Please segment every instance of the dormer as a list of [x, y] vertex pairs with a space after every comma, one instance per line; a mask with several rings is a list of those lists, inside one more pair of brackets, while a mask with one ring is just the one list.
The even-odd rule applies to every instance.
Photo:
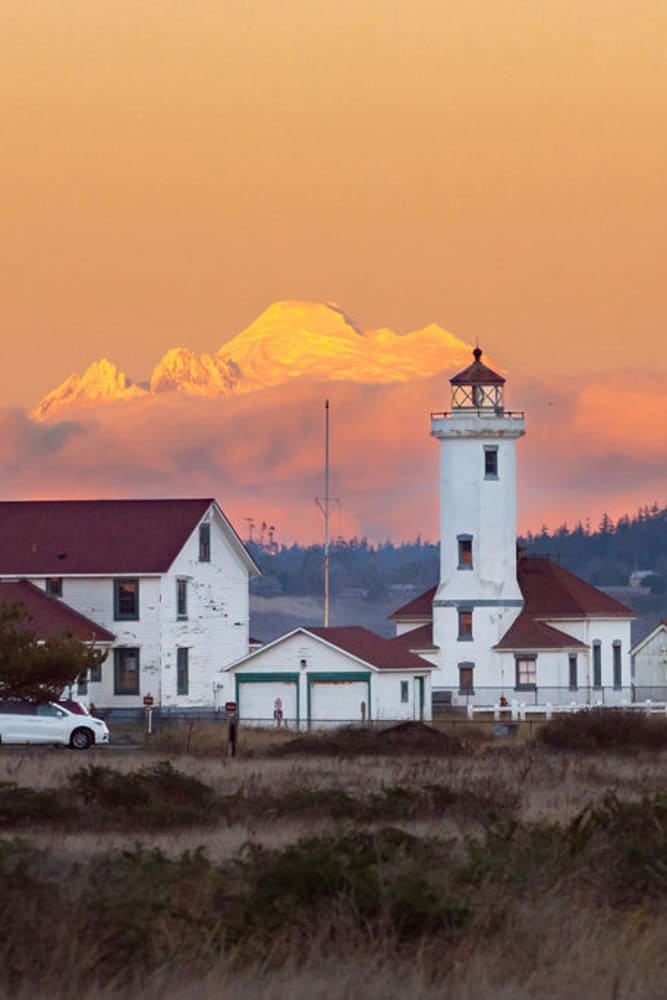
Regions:
[[452, 393], [451, 402], [452, 410], [492, 411], [501, 416], [504, 410], [504, 390], [505, 378], [492, 370], [481, 361], [482, 351], [477, 346], [473, 352], [474, 360], [472, 364], [451, 379]]

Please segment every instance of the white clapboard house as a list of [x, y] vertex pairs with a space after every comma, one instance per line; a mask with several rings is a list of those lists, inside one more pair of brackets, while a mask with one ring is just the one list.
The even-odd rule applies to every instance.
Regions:
[[109, 656], [89, 681], [86, 698], [100, 708], [139, 709], [148, 694], [161, 709], [186, 709], [201, 706], [215, 707], [229, 695], [222, 688], [221, 669], [245, 655], [249, 648], [249, 577], [260, 572], [215, 499], [15, 501], [0, 502], [0, 581], [15, 586], [6, 590], [7, 597], [30, 593], [34, 607], [34, 587], [48, 597], [51, 606], [61, 605], [63, 632], [72, 621], [70, 613], [79, 615], [77, 635], [88, 632], [109, 645]]

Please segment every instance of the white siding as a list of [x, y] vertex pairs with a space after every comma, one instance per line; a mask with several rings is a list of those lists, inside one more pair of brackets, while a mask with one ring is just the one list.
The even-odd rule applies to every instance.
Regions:
[[634, 671], [638, 700], [644, 700], [649, 699], [662, 701], [667, 700], [667, 628], [661, 625], [649, 639], [643, 644], [634, 656]]

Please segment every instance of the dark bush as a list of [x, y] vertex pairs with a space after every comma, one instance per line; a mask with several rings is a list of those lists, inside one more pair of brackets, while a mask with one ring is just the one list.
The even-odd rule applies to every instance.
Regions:
[[634, 802], [622, 801], [610, 794], [599, 804], [584, 811], [571, 823], [566, 832], [571, 851], [585, 856], [587, 864], [599, 872], [600, 881], [616, 903], [636, 905], [648, 897], [666, 896], [667, 892], [667, 794], [659, 793]]
[[38, 790], [18, 785], [12, 782], [0, 782], [0, 827], [7, 828], [49, 822], [62, 821], [69, 818], [75, 811], [62, 799], [57, 790]]
[[236, 940], [247, 939], [256, 945], [288, 927], [308, 927], [316, 917], [330, 911], [335, 903], [344, 904], [346, 911], [353, 913], [362, 927], [381, 926], [399, 939], [452, 930], [463, 925], [470, 916], [470, 908], [435, 873], [429, 863], [446, 867], [448, 862], [440, 842], [412, 836], [404, 831], [389, 828], [374, 832], [351, 832], [342, 835], [306, 838], [283, 850], [271, 851], [255, 846], [247, 847], [237, 864], [247, 889], [238, 901]]
[[449, 755], [461, 753], [466, 745], [463, 741], [421, 722], [407, 722], [383, 728], [349, 726], [327, 731], [308, 733], [272, 747], [269, 753], [273, 756], [311, 755], [332, 756], [387, 755]]
[[125, 774], [104, 766], [90, 765], [73, 774], [70, 779], [70, 790], [86, 804], [89, 823], [96, 817], [102, 824], [122, 818], [122, 822], [151, 827], [164, 827], [211, 822], [220, 816], [220, 806], [211, 787], [175, 769], [169, 761], [163, 761], [139, 771]]
[[538, 739], [552, 749], [593, 751], [604, 749], [619, 751], [635, 751], [639, 749], [661, 750], [667, 747], [667, 718], [649, 715], [639, 711], [610, 708], [595, 708], [588, 711], [559, 714], [539, 729]]

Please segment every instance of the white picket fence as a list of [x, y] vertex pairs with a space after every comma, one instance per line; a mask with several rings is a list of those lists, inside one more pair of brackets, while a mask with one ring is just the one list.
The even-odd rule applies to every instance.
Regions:
[[[492, 706], [467, 705], [467, 718], [473, 720], [475, 715], [487, 715], [492, 711], [494, 721], [508, 720], [515, 721], [524, 721], [530, 716], [539, 716], [551, 720], [555, 714], [586, 712], [594, 709], [608, 707], [601, 701], [588, 704], [573, 702], [569, 704], [562, 704], [554, 705], [548, 702], [543, 705], [527, 704], [514, 700], [505, 705], [497, 703]], [[667, 702], [658, 702], [647, 700], [643, 702], [630, 702], [624, 701], [613, 707], [627, 711], [638, 711], [647, 714], [667, 714]]]

